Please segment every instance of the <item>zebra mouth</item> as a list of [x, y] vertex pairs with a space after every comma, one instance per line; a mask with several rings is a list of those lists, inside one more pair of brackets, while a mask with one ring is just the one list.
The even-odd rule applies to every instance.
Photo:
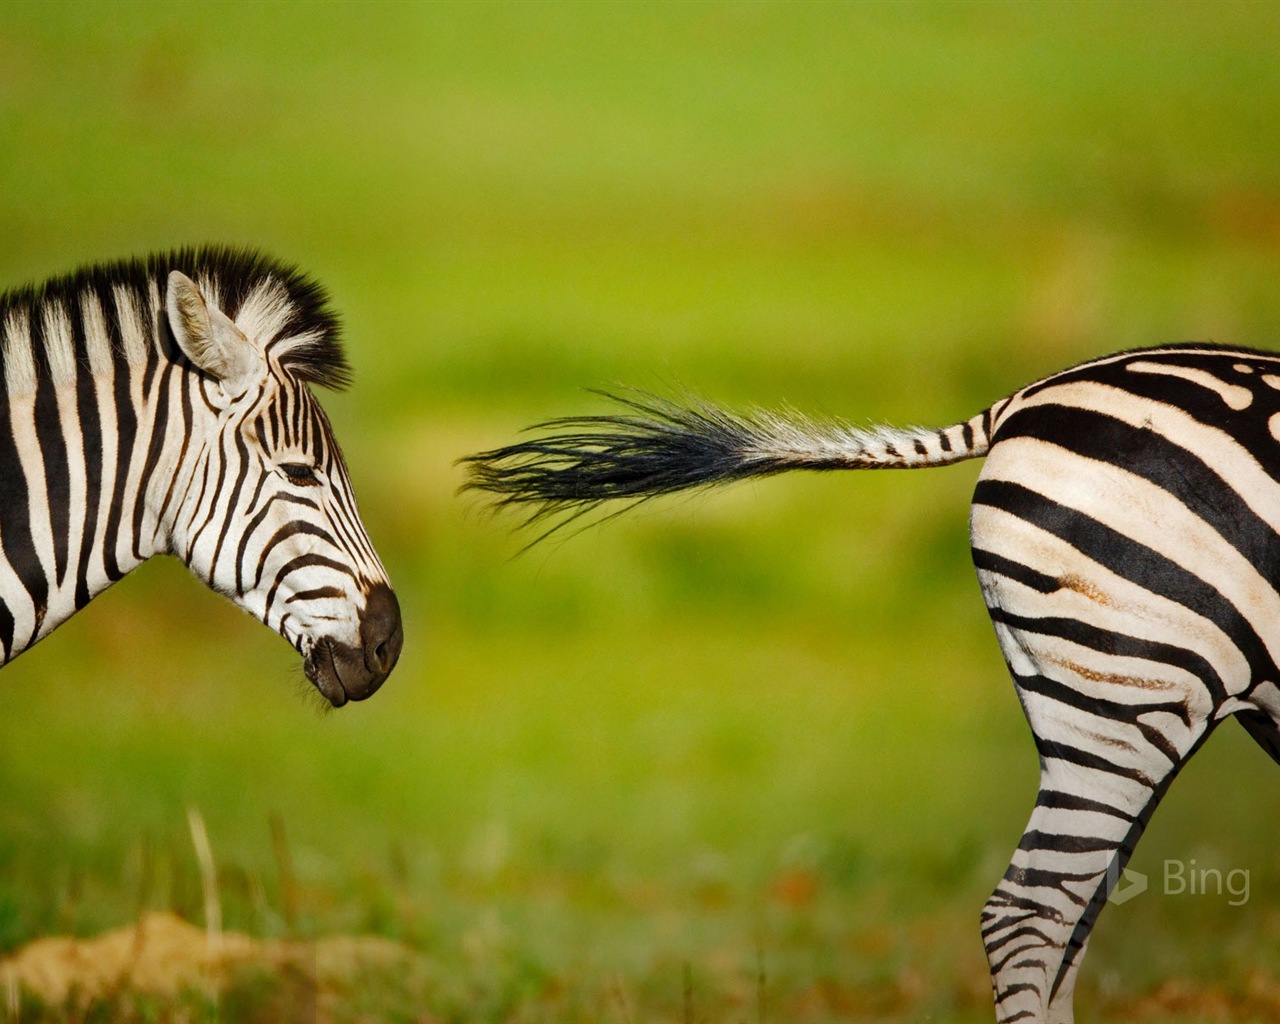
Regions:
[[312, 646], [305, 657], [303, 663], [304, 675], [329, 702], [334, 708], [343, 706], [349, 699], [335, 664], [331, 642], [319, 641]]
[[403, 644], [403, 632], [398, 602], [388, 585], [382, 584], [370, 590], [359, 626], [360, 643], [353, 645], [328, 636], [315, 639], [303, 655], [304, 674], [333, 707], [340, 707], [351, 701], [363, 701], [378, 690], [396, 664]]

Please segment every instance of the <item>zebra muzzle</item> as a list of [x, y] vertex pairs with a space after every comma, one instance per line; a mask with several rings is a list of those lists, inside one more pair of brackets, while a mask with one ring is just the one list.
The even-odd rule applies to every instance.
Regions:
[[348, 702], [366, 699], [378, 690], [396, 664], [403, 644], [403, 633], [399, 605], [393, 591], [385, 584], [379, 584], [370, 591], [361, 619], [359, 645], [346, 644], [330, 638], [318, 640], [304, 658], [304, 673], [326, 699], [336, 708]]

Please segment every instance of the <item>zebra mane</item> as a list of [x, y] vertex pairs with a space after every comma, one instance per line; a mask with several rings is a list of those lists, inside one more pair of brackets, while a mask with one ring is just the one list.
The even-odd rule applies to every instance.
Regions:
[[[255, 251], [224, 246], [200, 246], [89, 265], [76, 271], [0, 293], [0, 362], [6, 377], [12, 378], [10, 335], [20, 326], [31, 330], [36, 351], [28, 374], [39, 374], [43, 368], [57, 377], [59, 360], [78, 357], [92, 366], [105, 359], [122, 358], [134, 363], [156, 344], [154, 323], [164, 318], [162, 308], [168, 274], [175, 269], [196, 281], [213, 304], [264, 342], [279, 365], [300, 381], [331, 389], [344, 389], [352, 377], [340, 340], [340, 323], [323, 288], [296, 267]], [[173, 345], [159, 342], [172, 358]], [[88, 323], [105, 329], [90, 332]], [[49, 323], [66, 329], [49, 331]]]

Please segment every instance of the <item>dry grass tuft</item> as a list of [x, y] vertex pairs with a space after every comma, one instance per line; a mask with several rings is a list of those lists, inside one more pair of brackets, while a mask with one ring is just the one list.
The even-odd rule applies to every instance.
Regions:
[[115, 929], [95, 938], [48, 937], [35, 940], [0, 963], [0, 985], [11, 997], [33, 998], [48, 1006], [84, 1006], [128, 993], [170, 1000], [190, 991], [215, 997], [243, 969], [262, 969], [274, 975], [308, 979], [320, 1003], [341, 995], [360, 974], [390, 970], [414, 974], [421, 958], [396, 942], [375, 936], [333, 936], [311, 942], [260, 940], [232, 931], [215, 937], [169, 913], [154, 912], [143, 915], [135, 925]]

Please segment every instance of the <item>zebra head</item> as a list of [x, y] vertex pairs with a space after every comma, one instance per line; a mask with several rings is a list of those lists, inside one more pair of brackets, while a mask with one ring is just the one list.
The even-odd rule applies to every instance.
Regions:
[[234, 319], [219, 307], [217, 279], [201, 277], [200, 284], [175, 269], [168, 277], [164, 308], [172, 341], [194, 370], [185, 373], [192, 424], [172, 478], [173, 505], [160, 518], [168, 530], [169, 548], [202, 580], [284, 636], [302, 655], [305, 675], [334, 707], [376, 692], [396, 664], [403, 638], [399, 605], [359, 516], [347, 469], [328, 421], [307, 383], [346, 384], [346, 367], [331, 336], [334, 322], [308, 323], [298, 316], [294, 295], [276, 280], [266, 277], [236, 303]]

